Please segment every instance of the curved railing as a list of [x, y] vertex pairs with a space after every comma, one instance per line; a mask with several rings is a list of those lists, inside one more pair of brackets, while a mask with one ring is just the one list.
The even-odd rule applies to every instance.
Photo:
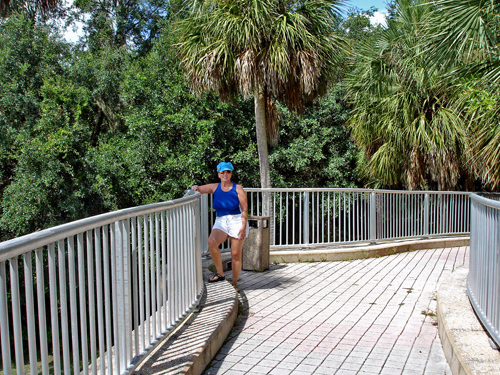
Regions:
[[11, 374], [14, 368], [18, 374], [26, 373], [61, 374], [79, 373], [88, 374], [130, 374], [143, 357], [196, 307], [202, 292], [200, 194], [195, 194], [176, 200], [122, 210], [77, 221], [0, 243], [0, 327], [3, 374]]
[[498, 347], [500, 347], [500, 337], [499, 333], [500, 325], [500, 195], [471, 194], [471, 212], [470, 259], [469, 272], [467, 280], [467, 291], [474, 310], [481, 321]]
[[[263, 211], [264, 201], [273, 213], [270, 227], [271, 249], [295, 247], [304, 248], [311, 246], [367, 242], [448, 235], [468, 235], [470, 228], [470, 207], [469, 192], [428, 191], [403, 191], [360, 189], [320, 188], [272, 188], [268, 189], [244, 188], [248, 195], [249, 215], [266, 216]], [[212, 211], [208, 224], [210, 226], [215, 216]], [[209, 206], [208, 200], [204, 205]]]
[[[89, 218], [38, 232], [0, 244], [0, 331], [3, 373], [41, 373], [130, 374], [152, 348], [186, 317], [198, 302], [203, 288], [200, 251], [207, 249], [207, 239], [213, 220], [210, 196], [191, 193], [186, 197], [172, 201], [128, 209]], [[457, 192], [424, 192], [359, 189], [247, 189], [250, 215], [261, 216], [264, 205], [273, 213], [271, 223], [271, 248], [302, 247], [445, 235], [469, 234], [469, 194]]]

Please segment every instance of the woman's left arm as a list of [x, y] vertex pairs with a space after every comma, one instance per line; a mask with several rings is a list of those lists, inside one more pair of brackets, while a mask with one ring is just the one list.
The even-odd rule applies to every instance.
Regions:
[[236, 188], [237, 193], [240, 204], [242, 220], [242, 227], [239, 234], [240, 235], [240, 239], [244, 239], [246, 236], [246, 228], [248, 217], [248, 209], [247, 196], [242, 186], [238, 184]]

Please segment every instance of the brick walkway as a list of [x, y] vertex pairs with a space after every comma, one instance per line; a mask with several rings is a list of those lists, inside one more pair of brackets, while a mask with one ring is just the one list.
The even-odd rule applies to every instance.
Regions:
[[203, 374], [260, 374], [304, 375], [319, 374], [451, 374], [442, 349], [436, 325], [436, 293], [440, 281], [458, 267], [468, 262], [468, 247], [416, 251], [378, 258], [340, 262], [302, 263], [273, 265], [269, 271], [262, 273], [242, 272], [240, 279], [242, 313], [226, 343]]

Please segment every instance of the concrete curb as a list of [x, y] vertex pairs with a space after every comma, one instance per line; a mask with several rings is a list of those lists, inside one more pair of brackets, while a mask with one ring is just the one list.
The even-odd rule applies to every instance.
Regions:
[[439, 334], [446, 358], [454, 375], [491, 374], [500, 374], [500, 352], [492, 348], [489, 343], [487, 334], [476, 315], [469, 301], [466, 291], [466, 286], [468, 271], [468, 267], [460, 267], [453, 272], [450, 277], [443, 281], [438, 289], [437, 300], [437, 313]]
[[216, 355], [233, 327], [238, 314], [238, 301], [236, 291], [228, 282], [222, 282], [206, 284], [206, 298], [200, 305], [200, 311], [192, 315], [181, 327], [154, 350], [141, 364], [133, 374], [140, 375], [163, 374], [180, 374], [199, 375]]
[[[207, 295], [210, 288], [212, 296], [211, 303], [207, 297], [207, 304], [202, 308], [211, 310], [206, 312], [206, 322], [199, 324], [200, 330], [207, 329], [208, 334], [210, 331], [207, 326], [208, 320], [217, 325], [213, 332], [210, 335], [192, 356], [190, 361], [188, 361], [182, 370], [180, 374], [193, 375], [200, 375], [221, 348], [233, 327], [238, 314], [238, 298], [235, 290], [226, 280], [225, 282], [216, 284], [207, 284]], [[221, 304], [217, 297], [224, 296], [229, 303], [225, 303]], [[221, 309], [224, 313], [220, 314]]]
[[377, 257], [415, 250], [419, 250], [437, 248], [444, 248], [465, 246], [469, 246], [469, 236], [465, 237], [444, 238], [432, 239], [420, 239], [401, 241], [395, 241], [380, 243], [360, 245], [349, 247], [345, 246], [334, 249], [317, 248], [309, 250], [302, 249], [294, 250], [270, 251], [270, 261], [275, 264], [284, 263], [310, 262], [333, 261], [344, 261]]

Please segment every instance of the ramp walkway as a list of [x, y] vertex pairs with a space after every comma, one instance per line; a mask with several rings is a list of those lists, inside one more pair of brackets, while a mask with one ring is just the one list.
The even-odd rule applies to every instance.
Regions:
[[[328, 250], [352, 254], [350, 259], [334, 262], [308, 261], [273, 264], [268, 271], [257, 273], [243, 271], [240, 277], [240, 292], [238, 296], [228, 282], [207, 284], [207, 297], [200, 310], [183, 328], [173, 341], [164, 343], [136, 370], [137, 374], [277, 374], [309, 375], [316, 374], [500, 374], [500, 354], [489, 345], [487, 336], [475, 317], [465, 295], [465, 281], [468, 264], [469, 248], [463, 238], [448, 241], [435, 248], [425, 250], [400, 252], [392, 247], [377, 245], [380, 251], [369, 253], [373, 247], [363, 250], [356, 248]], [[413, 244], [413, 248], [426, 246]]]

